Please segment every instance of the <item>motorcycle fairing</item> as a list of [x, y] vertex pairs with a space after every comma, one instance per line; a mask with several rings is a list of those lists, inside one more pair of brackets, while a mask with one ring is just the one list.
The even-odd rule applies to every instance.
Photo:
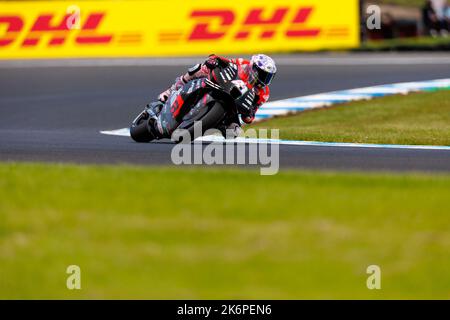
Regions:
[[177, 128], [179, 123], [184, 121], [184, 117], [188, 114], [192, 114], [194, 108], [197, 112], [200, 108], [200, 106], [196, 107], [198, 105], [198, 101], [207, 93], [205, 79], [194, 79], [183, 86], [183, 87], [178, 90], [173, 92], [166, 103], [164, 105], [159, 116], [158, 123], [160, 132], [165, 135], [169, 135]]

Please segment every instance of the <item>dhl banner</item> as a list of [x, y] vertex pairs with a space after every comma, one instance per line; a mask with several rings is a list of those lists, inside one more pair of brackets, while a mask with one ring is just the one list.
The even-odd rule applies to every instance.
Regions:
[[264, 1], [240, 0], [236, 1], [182, 0], [161, 1], [157, 0], [146, 1], [24, 1], [0, 1], [0, 59], [19, 58], [92, 57], [122, 57], [200, 55], [211, 53], [228, 54], [263, 52], [277, 52], [345, 48], [359, 46], [358, 0], [274, 0]]

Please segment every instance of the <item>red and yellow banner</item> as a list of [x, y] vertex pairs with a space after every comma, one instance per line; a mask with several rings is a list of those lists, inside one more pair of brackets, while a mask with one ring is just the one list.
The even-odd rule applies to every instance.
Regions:
[[280, 0], [260, 1], [242, 0], [235, 2], [216, 2], [204, 0], [183, 1], [179, 0], [163, 1], [146, 0], [148, 1], [74, 1], [0, 2], [0, 58], [108, 57], [169, 56], [191, 55], [212, 53], [221, 54], [229, 54], [351, 48], [359, 45], [358, 0]]

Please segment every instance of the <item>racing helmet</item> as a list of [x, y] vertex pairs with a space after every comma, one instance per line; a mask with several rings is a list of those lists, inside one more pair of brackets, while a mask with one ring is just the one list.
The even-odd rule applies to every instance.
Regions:
[[263, 87], [270, 84], [276, 73], [277, 69], [274, 60], [270, 57], [266, 55], [262, 54], [256, 54], [258, 55], [253, 55], [250, 61], [249, 79], [249, 83], [253, 85]]

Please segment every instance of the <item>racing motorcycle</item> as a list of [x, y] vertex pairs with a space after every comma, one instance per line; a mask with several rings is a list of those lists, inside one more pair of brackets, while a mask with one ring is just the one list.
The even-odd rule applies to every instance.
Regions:
[[[239, 114], [250, 114], [255, 95], [255, 90], [247, 87], [246, 83], [238, 76], [238, 66], [231, 62], [226, 68], [218, 67], [213, 69], [209, 78], [194, 79], [172, 93], [162, 107], [158, 117], [158, 121], [162, 135], [157, 138], [171, 138], [173, 132], [178, 129], [185, 129], [184, 133], [189, 133], [191, 142], [198, 137], [193, 135], [198, 132], [194, 128], [194, 123], [201, 121], [201, 134], [210, 129], [218, 129], [225, 137], [225, 127], [231, 123], [239, 123]], [[149, 114], [149, 109], [145, 108], [131, 124], [130, 131], [132, 139], [137, 142], [149, 142], [156, 139]], [[181, 142], [182, 138], [174, 142]]]

